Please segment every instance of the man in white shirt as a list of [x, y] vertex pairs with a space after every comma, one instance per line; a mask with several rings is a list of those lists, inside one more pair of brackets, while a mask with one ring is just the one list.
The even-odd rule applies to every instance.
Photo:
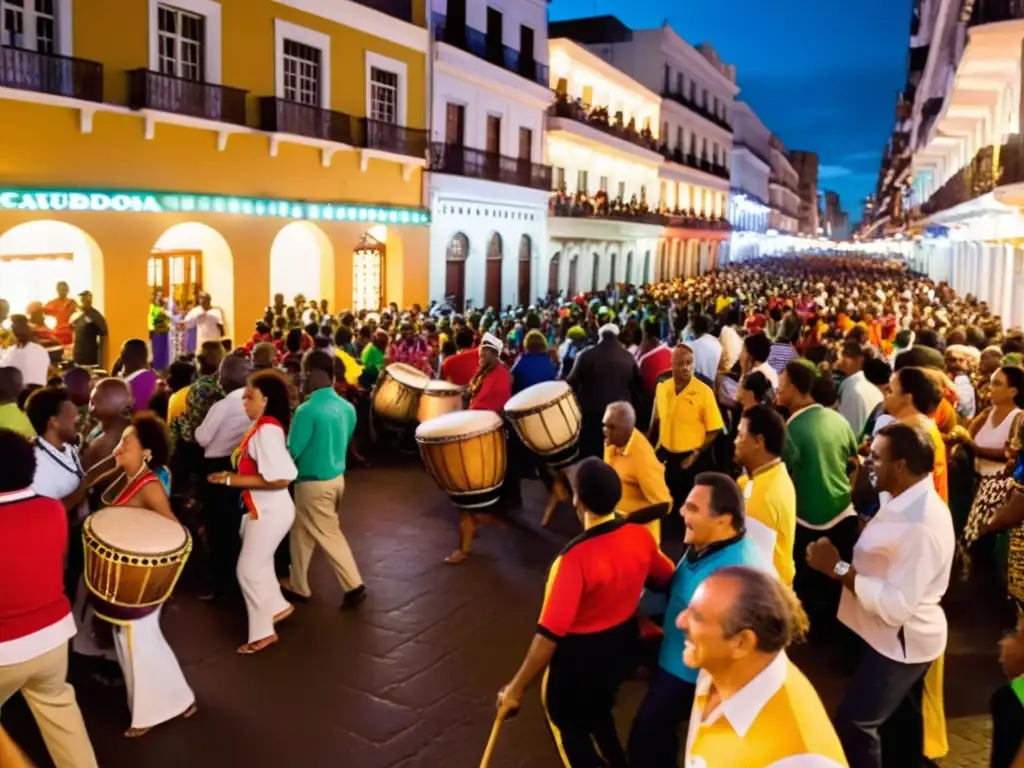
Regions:
[[743, 341], [737, 329], [740, 321], [738, 311], [730, 308], [725, 315], [724, 324], [719, 334], [719, 339], [722, 349], [722, 368], [728, 372], [739, 360], [743, 345]]
[[[211, 406], [203, 421], [195, 431], [195, 441], [204, 449], [203, 477], [219, 472], [232, 471], [231, 456], [253, 423], [245, 414], [242, 401], [246, 380], [251, 372], [249, 361], [234, 354], [224, 357], [219, 370], [219, 383], [227, 395]], [[204, 483], [202, 503], [202, 521], [207, 533], [210, 560], [211, 592], [206, 596], [210, 599], [227, 599], [238, 590], [235, 568], [241, 545], [239, 531], [242, 511], [237, 489], [214, 483]]]
[[862, 657], [834, 720], [851, 768], [881, 768], [883, 751], [888, 765], [919, 765], [925, 750], [921, 704], [925, 676], [931, 664], [945, 652], [948, 625], [940, 602], [948, 586], [955, 548], [955, 538], [949, 510], [935, 491], [933, 482], [934, 448], [929, 435], [906, 424], [892, 424], [879, 431], [871, 449], [876, 488], [884, 495], [882, 508], [867, 525], [854, 549], [852, 564], [841, 561], [835, 547], [824, 537], [809, 545], [806, 554], [809, 566], [841, 582], [844, 587], [837, 618], [862, 639]]
[[844, 343], [838, 368], [848, 377], [842, 382], [839, 392], [839, 411], [848, 422], [858, 442], [864, 433], [867, 421], [877, 406], [882, 403], [884, 396], [880, 389], [867, 379], [863, 370], [866, 359], [865, 349], [857, 341], [851, 338]]
[[211, 299], [208, 293], [200, 293], [199, 298], [199, 305], [188, 312], [184, 319], [185, 325], [189, 328], [196, 328], [196, 347], [200, 349], [205, 341], [219, 341], [223, 338], [225, 331], [225, 322], [222, 310], [211, 306]]
[[695, 373], [703, 377], [713, 386], [716, 379], [722, 355], [722, 345], [710, 332], [711, 320], [706, 314], [696, 314], [691, 321], [694, 339], [687, 344], [693, 352]]
[[23, 315], [11, 315], [11, 332], [16, 340], [16, 344], [8, 349], [0, 358], [0, 367], [13, 367], [19, 369], [22, 373], [24, 386], [45, 386], [49, 378], [50, 356], [44, 347], [33, 341], [34, 335], [27, 317]]
[[771, 343], [764, 332], [748, 335], [743, 341], [743, 347], [740, 353], [741, 373], [745, 375], [756, 371], [763, 373], [771, 385], [773, 390], [777, 391], [779, 387], [779, 374], [767, 362], [771, 349]]

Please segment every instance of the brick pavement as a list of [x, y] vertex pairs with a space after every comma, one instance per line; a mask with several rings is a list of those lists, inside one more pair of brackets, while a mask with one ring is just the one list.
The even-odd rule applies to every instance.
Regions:
[[[209, 607], [182, 593], [165, 610], [164, 628], [198, 697], [199, 712], [192, 720], [169, 723], [134, 741], [121, 737], [128, 720], [123, 688], [104, 688], [82, 673], [74, 679], [102, 768], [203, 768], [237, 764], [253, 768], [459, 768], [477, 765], [492, 722], [494, 693], [513, 675], [530, 640], [540, 602], [545, 570], [563, 540], [559, 535], [516, 527], [485, 526], [471, 562], [453, 568], [440, 562], [455, 546], [454, 514], [445, 497], [420, 469], [380, 467], [350, 473], [342, 520], [371, 594], [355, 614], [337, 611], [342, 592], [321, 559], [314, 562], [312, 581], [317, 596], [280, 627], [281, 643], [254, 657], [238, 657], [233, 651], [245, 638], [244, 608]], [[997, 632], [985, 603], [966, 596], [966, 617], [953, 632], [947, 670], [953, 750], [943, 768], [965, 768], [987, 764], [986, 710], [988, 694], [999, 679], [992, 653]], [[505, 727], [493, 765], [497, 768], [545, 768], [558, 765], [534, 689], [519, 716]], [[23, 704], [18, 700], [4, 708], [4, 724], [45, 767], [45, 752]], [[841, 693], [842, 682], [813, 648], [794, 653], [832, 707]], [[624, 735], [645, 684], [633, 680], [624, 686], [616, 715]], [[527, 492], [527, 509], [540, 510], [539, 483]]]

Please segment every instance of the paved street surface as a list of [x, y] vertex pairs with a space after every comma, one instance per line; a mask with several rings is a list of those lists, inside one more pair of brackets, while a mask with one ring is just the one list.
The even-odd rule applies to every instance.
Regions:
[[[483, 527], [472, 561], [454, 568], [440, 562], [455, 546], [454, 512], [430, 478], [411, 459], [408, 467], [351, 471], [342, 521], [371, 594], [356, 613], [338, 612], [342, 591], [322, 560], [314, 562], [314, 599], [280, 627], [281, 643], [254, 657], [237, 656], [234, 649], [246, 639], [244, 609], [205, 606], [184, 591], [164, 611], [164, 628], [199, 699], [196, 717], [160, 726], [141, 739], [127, 740], [121, 734], [129, 724], [123, 688], [104, 688], [87, 675], [75, 674], [76, 685], [101, 768], [220, 768], [226, 765], [254, 768], [457, 768], [477, 766], [493, 719], [495, 693], [514, 673], [531, 638], [541, 598], [545, 570], [566, 537], [518, 525]], [[947, 710], [951, 725], [951, 755], [941, 763], [945, 767], [987, 766], [987, 698], [1000, 679], [993, 649], [1000, 630], [993, 599], [959, 588], [950, 603], [954, 626], [946, 662]], [[505, 726], [493, 765], [497, 768], [558, 766], [534, 687], [519, 717]], [[830, 669], [827, 650], [802, 648], [793, 654], [834, 708], [844, 680]], [[21, 699], [4, 707], [4, 724], [42, 766], [51, 765]], [[635, 680], [624, 687], [618, 712], [624, 736], [645, 685]], [[538, 483], [531, 483], [523, 520], [537, 519], [542, 505]]]

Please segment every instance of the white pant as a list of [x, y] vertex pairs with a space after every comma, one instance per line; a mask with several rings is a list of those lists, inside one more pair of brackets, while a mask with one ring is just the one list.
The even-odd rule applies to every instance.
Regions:
[[195, 697], [185, 678], [177, 659], [162, 633], [159, 621], [162, 606], [153, 613], [143, 618], [115, 626], [113, 634], [118, 658], [124, 674], [133, 728], [149, 728], [180, 716], [195, 703]]
[[282, 594], [274, 566], [274, 553], [291, 528], [295, 516], [294, 507], [288, 498], [288, 504], [275, 504], [271, 509], [258, 509], [259, 517], [253, 521], [247, 514], [242, 520], [242, 545], [236, 569], [236, 573], [247, 608], [250, 644], [274, 634], [273, 617], [290, 606]]

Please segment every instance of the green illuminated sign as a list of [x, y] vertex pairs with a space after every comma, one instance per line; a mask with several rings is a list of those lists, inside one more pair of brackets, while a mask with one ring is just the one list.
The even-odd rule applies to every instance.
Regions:
[[314, 203], [298, 201], [206, 195], [136, 191], [117, 191], [6, 189], [0, 187], [0, 210], [180, 213], [196, 212], [284, 218], [288, 219], [426, 225], [430, 224], [429, 213], [416, 209], [337, 203]]

